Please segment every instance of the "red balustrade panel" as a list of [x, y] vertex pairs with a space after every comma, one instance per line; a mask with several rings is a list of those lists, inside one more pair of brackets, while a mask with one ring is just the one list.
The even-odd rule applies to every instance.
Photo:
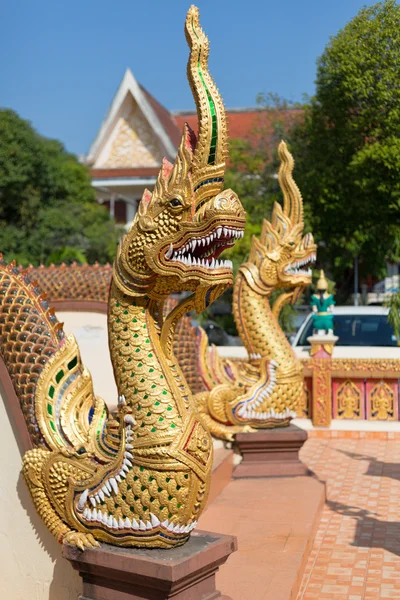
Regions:
[[332, 394], [333, 398], [332, 415], [333, 419], [353, 419], [360, 420], [366, 418], [365, 403], [365, 384], [363, 379], [333, 379], [332, 386]]
[[387, 379], [383, 380], [369, 379], [366, 384], [366, 397], [367, 419], [372, 420], [399, 420], [399, 384], [398, 380], [391, 380]]

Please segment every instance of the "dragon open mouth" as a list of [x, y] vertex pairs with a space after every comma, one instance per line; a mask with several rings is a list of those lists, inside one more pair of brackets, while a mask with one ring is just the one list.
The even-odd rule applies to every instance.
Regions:
[[312, 275], [312, 271], [311, 267], [314, 263], [316, 259], [316, 254], [312, 253], [307, 257], [303, 259], [290, 263], [289, 265], [285, 267], [285, 273], [292, 275], [301, 275], [311, 277]]
[[176, 262], [180, 262], [187, 266], [197, 266], [211, 269], [220, 268], [232, 268], [232, 262], [229, 260], [218, 260], [218, 257], [224, 250], [233, 246], [236, 240], [242, 238], [244, 234], [244, 230], [224, 227], [219, 226], [207, 235], [189, 240], [186, 244], [178, 248], [174, 248], [172, 242], [166, 254], [166, 259]]

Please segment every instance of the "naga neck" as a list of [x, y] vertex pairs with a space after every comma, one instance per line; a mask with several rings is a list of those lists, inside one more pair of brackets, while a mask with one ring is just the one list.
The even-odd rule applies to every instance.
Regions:
[[280, 368], [280, 372], [289, 370], [294, 366], [296, 359], [292, 349], [278, 322], [279, 311], [284, 304], [279, 302], [279, 310], [273, 310], [270, 305], [271, 288], [267, 288], [259, 278], [257, 268], [250, 263], [245, 263], [241, 268], [236, 279], [234, 288], [233, 307], [234, 316], [240, 337], [250, 357], [274, 359]]
[[162, 442], [169, 443], [182, 428], [182, 424], [189, 409], [190, 390], [172, 352], [166, 357], [161, 340], [163, 299], [153, 300], [146, 296], [130, 295], [122, 292], [113, 281], [111, 285], [108, 321], [110, 350], [118, 392], [125, 397], [125, 401], [137, 423], [137, 441], [141, 440], [145, 446]]

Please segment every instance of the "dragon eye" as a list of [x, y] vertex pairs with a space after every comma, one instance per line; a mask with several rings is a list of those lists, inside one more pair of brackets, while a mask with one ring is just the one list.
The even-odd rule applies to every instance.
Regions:
[[170, 201], [170, 205], [173, 207], [177, 207], [182, 206], [182, 202], [179, 199], [175, 198]]
[[292, 241], [290, 242], [289, 243], [290, 246], [294, 246], [295, 244], [296, 243]]

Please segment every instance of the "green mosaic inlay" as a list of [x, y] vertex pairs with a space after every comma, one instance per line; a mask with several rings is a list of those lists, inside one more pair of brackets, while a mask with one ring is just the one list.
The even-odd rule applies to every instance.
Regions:
[[78, 357], [76, 355], [67, 365], [68, 369], [71, 370], [76, 366], [78, 361]]
[[55, 390], [54, 386], [51, 385], [49, 388], [49, 393], [48, 391], [50, 398], [54, 398], [54, 394]]
[[59, 383], [64, 376], [64, 371], [61, 369], [56, 375], [56, 382]]
[[50, 421], [50, 425], [54, 432], [56, 432], [56, 428], [54, 422], [52, 421]]
[[49, 402], [47, 405], [47, 411], [49, 415], [52, 415], [53, 414], [52, 410], [52, 406]]
[[[201, 69], [200, 62], [198, 62], [197, 65], [198, 73], [205, 90], [209, 104], [210, 111], [212, 119], [212, 134], [211, 139], [210, 150], [208, 160], [208, 164], [215, 164], [216, 146], [218, 135], [217, 119], [215, 105], [214, 101], [205, 82]], [[192, 28], [195, 35], [199, 39], [194, 27], [193, 20], [192, 22]]]

